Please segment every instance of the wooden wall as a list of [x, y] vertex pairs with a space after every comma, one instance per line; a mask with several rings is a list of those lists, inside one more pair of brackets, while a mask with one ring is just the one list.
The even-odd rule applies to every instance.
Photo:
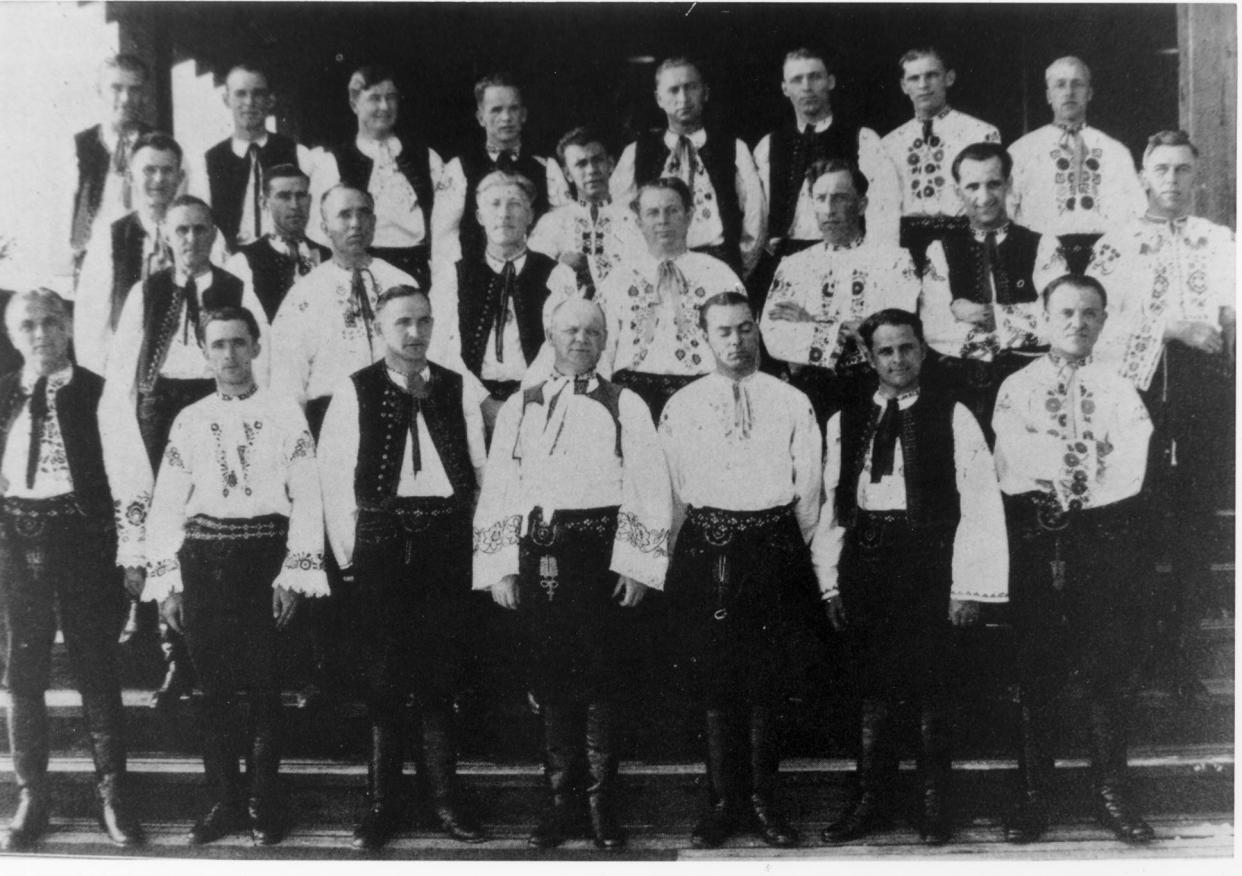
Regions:
[[1179, 63], [1179, 120], [1201, 152], [1194, 213], [1236, 229], [1237, 71], [1237, 10], [1235, 5], [1180, 4], [1177, 8]]

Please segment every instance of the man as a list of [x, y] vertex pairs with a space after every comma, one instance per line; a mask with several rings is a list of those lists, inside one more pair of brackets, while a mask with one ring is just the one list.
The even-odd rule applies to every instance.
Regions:
[[1017, 634], [1020, 704], [1019, 793], [1005, 823], [1005, 840], [1018, 843], [1037, 841], [1048, 828], [1047, 791], [1055, 751], [1049, 734], [1054, 696], [1072, 672], [1084, 682], [1097, 820], [1125, 843], [1148, 843], [1154, 832], [1134, 810], [1125, 789], [1129, 682], [1138, 649], [1141, 582], [1152, 570], [1143, 560], [1140, 502], [1152, 425], [1134, 386], [1108, 364], [1092, 361], [1092, 352], [1106, 319], [1107, 295], [1096, 279], [1068, 274], [1050, 283], [1043, 295], [1049, 353], [1004, 381], [995, 411], [996, 465], [1004, 500], [1011, 548], [1013, 617]]
[[[18, 791], [18, 807], [0, 846], [5, 852], [29, 851], [46, 831], [52, 802], [48, 781], [49, 732], [45, 693], [50, 681], [53, 639], [59, 626], [68, 651], [75, 686], [80, 693], [95, 767], [100, 822], [112, 842], [123, 847], [142, 843], [142, 830], [127, 811], [123, 796], [126, 768], [124, 718], [116, 660], [116, 634], [125, 612], [125, 595], [112, 564], [118, 559], [112, 495], [100, 443], [96, 412], [103, 381], [91, 372], [72, 365], [68, 353], [73, 328], [67, 305], [52, 291], [38, 290], [13, 296], [5, 309], [6, 330], [23, 361], [21, 370], [0, 378], [0, 589], [8, 638], [7, 668], [9, 744]], [[136, 594], [141, 581], [126, 581]]]
[[594, 371], [607, 339], [604, 315], [594, 302], [570, 298], [555, 308], [548, 335], [556, 357], [551, 377], [506, 402], [497, 424], [474, 526], [474, 588], [490, 590], [497, 605], [519, 613], [526, 639], [520, 653], [542, 712], [546, 772], [551, 798], [528, 843], [548, 849], [562, 844], [578, 814], [579, 764], [585, 759], [591, 831], [596, 847], [617, 850], [626, 842], [615, 813], [615, 788], [618, 763], [618, 702], [634, 676], [636, 645], [633, 612], [649, 589], [662, 589], [668, 558], [667, 542], [671, 508], [667, 470], [648, 411], [637, 396], [597, 376]]
[[311, 167], [311, 152], [285, 135], [269, 132], [265, 124], [275, 108], [276, 100], [265, 71], [250, 64], [241, 64], [230, 69], [225, 79], [223, 101], [233, 118], [232, 135], [208, 149], [202, 159], [202, 166], [189, 172], [191, 191], [210, 204], [217, 219], [225, 246], [231, 252], [261, 239], [272, 227], [271, 218], [265, 214], [263, 202], [264, 174], [277, 165], [295, 165], [305, 170]]
[[1090, 69], [1079, 58], [1068, 56], [1055, 60], [1045, 71], [1046, 97], [1053, 112], [1053, 122], [1023, 136], [1008, 148], [1014, 160], [1013, 185], [1010, 194], [1010, 212], [1015, 220], [1043, 235], [1058, 237], [1066, 254], [1067, 267], [1074, 273], [1083, 273], [1091, 258], [1092, 248], [1099, 236], [1142, 215], [1146, 203], [1131, 153], [1123, 144], [1087, 124], [1086, 112], [1093, 95]]
[[747, 146], [716, 128], [705, 127], [704, 110], [710, 93], [697, 65], [684, 57], [664, 59], [655, 72], [655, 95], [657, 104], [667, 117], [667, 130], [647, 132], [625, 148], [611, 178], [611, 190], [623, 204], [632, 201], [644, 186], [666, 177], [680, 178], [691, 195], [688, 247], [723, 260], [736, 273], [745, 277], [755, 268], [765, 242], [766, 206], [762, 184]]
[[388, 67], [367, 65], [354, 70], [348, 85], [349, 106], [357, 118], [357, 135], [323, 155], [316, 170], [314, 192], [323, 193], [339, 182], [369, 193], [375, 204], [376, 225], [370, 253], [415, 278], [420, 288], [429, 288], [433, 205], [445, 170], [441, 157], [421, 138], [406, 129], [402, 137], [397, 134], [401, 97], [394, 71]]
[[333, 497], [327, 508], [328, 537], [344, 578], [351, 583], [353, 605], [345, 643], [355, 653], [357, 681], [365, 697], [372, 728], [368, 811], [354, 831], [353, 846], [364, 850], [382, 847], [400, 825], [399, 785], [404, 761], [403, 714], [407, 697], [413, 693], [421, 719], [419, 736], [436, 816], [445, 832], [462, 842], [479, 842], [485, 837], [457, 806], [453, 698], [462, 660], [466, 599], [470, 590], [471, 508], [485, 456], [479, 402], [461, 375], [426, 358], [434, 322], [427, 293], [406, 284], [387, 288], [378, 300], [375, 328], [383, 347], [383, 359], [356, 372], [336, 386], [322, 432], [320, 472], [324, 495]]
[[261, 238], [243, 246], [225, 263], [225, 269], [239, 278], [261, 303], [266, 319], [271, 322], [292, 285], [330, 257], [330, 250], [309, 240], [305, 234], [311, 210], [308, 176], [294, 164], [282, 164], [264, 170], [260, 211], [271, 219], [270, 230]]
[[911, 48], [899, 61], [901, 91], [911, 100], [915, 117], [883, 137], [882, 145], [900, 175], [902, 198], [900, 232], [900, 244], [910, 251], [921, 273], [925, 267], [925, 253], [929, 243], [942, 237], [946, 232], [964, 227], [965, 223], [961, 218], [962, 207], [945, 172], [946, 164], [951, 164], [961, 149], [970, 144], [980, 142], [1000, 143], [1000, 134], [994, 126], [952, 108], [948, 104], [947, 91], [955, 83], [956, 73], [938, 48]]
[[[118, 530], [128, 576], [142, 576], [145, 565], [145, 518], [172, 424], [180, 410], [212, 393], [214, 384], [198, 345], [194, 327], [201, 312], [227, 306], [245, 306], [253, 313], [261, 313], [258, 302], [236, 277], [211, 264], [209, 258], [218, 236], [209, 207], [199, 199], [185, 194], [172, 201], [164, 221], [174, 264], [134, 284], [124, 302], [105, 375], [107, 380], [99, 411], [105, 449], [118, 473], [112, 489], [125, 513]], [[152, 705], [167, 705], [190, 693], [193, 685], [181, 637], [165, 626], [160, 630], [168, 673], [152, 699]], [[253, 368], [259, 385], [267, 384], [268, 356], [261, 349]], [[261, 333], [266, 341], [266, 320], [260, 320]]]
[[[260, 324], [246, 308], [228, 306], [204, 312], [198, 324], [198, 341], [215, 382], [215, 393], [183, 409], [174, 420], [156, 483], [148, 525], [147, 552], [148, 573], [143, 599], [158, 602], [167, 624], [186, 637], [203, 693], [200, 716], [203, 725], [205, 777], [214, 797], [212, 808], [189, 831], [188, 843], [198, 846], [220, 838], [246, 823], [256, 845], [278, 844], [285, 828], [278, 787], [281, 706], [275, 634], [289, 624], [302, 597], [328, 594], [323, 562], [323, 514], [313, 442], [300, 409], [289, 399], [277, 399], [257, 385], [252, 368], [260, 348]], [[240, 732], [237, 693], [244, 689], [249, 700], [248, 726]], [[240, 782], [238, 759], [246, 748], [248, 795]]]
[[452, 269], [439, 272], [432, 293], [435, 311], [444, 314], [444, 331], [433, 344], [433, 358], [453, 365], [481, 382], [488, 395], [482, 406], [489, 437], [502, 404], [524, 384], [547, 372], [546, 365], [535, 365], [545, 339], [543, 313], [548, 298], [577, 297], [577, 282], [572, 270], [546, 254], [528, 249], [527, 238], [537, 193], [534, 183], [522, 176], [496, 171], [483, 178], [476, 188], [476, 215], [487, 240], [482, 252], [466, 251]]
[[477, 141], [447, 163], [437, 193], [437, 204], [434, 216], [436, 270], [446, 269], [460, 259], [478, 255], [485, 249], [486, 236], [478, 218], [472, 211], [481, 181], [497, 171], [527, 177], [535, 190], [531, 198], [532, 224], [551, 207], [565, 202], [563, 177], [555, 161], [532, 154], [527, 144], [524, 149], [522, 134], [528, 116], [517, 82], [505, 73], [498, 73], [481, 78], [475, 85], [476, 120], [485, 133], [483, 143]]
[[597, 299], [608, 318], [609, 343], [603, 359], [604, 369], [617, 384], [634, 390], [648, 405], [656, 423], [667, 399], [694, 379], [715, 369], [714, 355], [698, 319], [702, 303], [722, 291], [745, 293], [740, 279], [724, 262], [703, 253], [688, 251], [687, 240], [692, 204], [690, 191], [679, 178], [666, 178], [642, 185], [634, 202], [638, 223], [647, 244], [647, 251], [618, 266], [599, 287]]
[[1149, 200], [1145, 217], [1101, 237], [1088, 273], [1109, 285], [1109, 318], [1098, 348], [1098, 358], [1109, 363], [1137, 388], [1155, 424], [1147, 480], [1151, 514], [1149, 548], [1166, 548], [1173, 567], [1174, 590], [1162, 601], [1163, 641], [1154, 657], [1168, 671], [1168, 683], [1183, 696], [1201, 689], [1183, 652], [1196, 594], [1207, 586], [1219, 531], [1214, 512], [1233, 503], [1231, 464], [1235, 454], [1236, 302], [1234, 235], [1228, 228], [1189, 214], [1196, 185], [1198, 150], [1183, 131], [1162, 131], [1150, 137], [1143, 159], [1143, 178]]
[[380, 292], [395, 285], [417, 285], [413, 277], [369, 252], [377, 223], [373, 196], [368, 191], [341, 183], [325, 192], [320, 203], [321, 229], [331, 243], [332, 258], [296, 281], [283, 301], [272, 324], [273, 369], [272, 386], [274, 395], [293, 398], [305, 411], [313, 435], [318, 436], [333, 388], [351, 373], [382, 358], [384, 346], [375, 335], [374, 310]]
[[696, 848], [714, 848], [751, 822], [765, 843], [780, 847], [797, 845], [798, 833], [785, 822], [776, 802], [779, 760], [777, 707], [800, 691], [817, 656], [813, 629], [815, 584], [808, 545], [818, 517], [821, 464], [820, 433], [807, 397], [773, 377], [759, 372], [759, 330], [744, 293], [728, 291], [708, 297], [698, 313], [703, 333], [713, 352], [714, 372], [675, 394], [663, 411], [658, 430], [673, 484], [675, 550], [668, 575], [668, 591], [685, 633], [685, 664], [691, 667], [694, 696], [705, 708], [709, 810], [693, 829], [691, 841]]
[[948, 689], [954, 656], [953, 629], [977, 622], [980, 602], [1003, 602], [1007, 599], [1008, 559], [1002, 507], [992, 460], [978, 423], [965, 407], [921, 384], [920, 373], [927, 352], [919, 319], [909, 312], [893, 309], [872, 314], [858, 329], [880, 383], [873, 397], [854, 400], [828, 421], [823, 479], [825, 500], [813, 546], [815, 567], [830, 624], [847, 637], [855, 684], [862, 695], [858, 768], [859, 795], [849, 811], [822, 831], [825, 843], [843, 843], [869, 834], [886, 824], [898, 759], [890, 719], [902, 699], [915, 702], [919, 710], [920, 838], [931, 846], [947, 843], [953, 831], [948, 797], [952, 747]]
[[566, 133], [557, 144], [557, 153], [573, 200], [553, 209], [539, 220], [530, 236], [529, 247], [558, 259], [574, 271], [580, 294], [589, 299], [594, 297], [598, 287], [615, 265], [642, 251], [645, 245], [628, 204], [613, 201], [609, 187], [613, 161], [599, 133], [589, 128], [577, 127]]
[[883, 149], [879, 136], [871, 129], [839, 117], [833, 111], [831, 95], [837, 81], [826, 52], [802, 47], [788, 51], [783, 62], [781, 91], [793, 107], [793, 117], [759, 141], [753, 154], [768, 205], [767, 269], [760, 280], [762, 288], [752, 283], [752, 299], [760, 309], [774, 270], [781, 258], [815, 246], [822, 238], [808, 175], [809, 167], [821, 160], [839, 160], [858, 166], [868, 185], [870, 209], [867, 231], [869, 239], [895, 246], [898, 240], [901, 194], [896, 171]]
[[969, 229], [950, 233], [928, 245], [920, 311], [933, 352], [924, 382], [937, 383], [956, 395], [975, 415], [991, 445], [993, 439], [990, 427], [992, 408], [1000, 382], [1047, 349], [1042, 337], [1038, 293], [1052, 279], [1066, 272], [1055, 236], [1046, 237], [1010, 221], [1005, 203], [1011, 186], [1012, 161], [1004, 148], [994, 143], [976, 143], [963, 148], [952, 162], [952, 174]]
[[872, 313], [890, 306], [912, 311], [917, 307], [920, 286], [911, 258], [906, 250], [863, 231], [863, 219], [870, 207], [868, 178], [854, 165], [839, 158], [816, 161], [807, 168], [810, 198], [823, 243], [786, 257], [778, 267], [763, 310], [761, 326], [770, 356], [787, 363], [791, 383], [809, 396], [821, 428], [858, 381], [871, 370], [856, 332], [861, 321]]

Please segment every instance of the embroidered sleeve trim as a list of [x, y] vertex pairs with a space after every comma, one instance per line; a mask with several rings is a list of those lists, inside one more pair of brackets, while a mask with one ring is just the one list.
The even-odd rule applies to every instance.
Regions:
[[161, 560], [148, 566], [148, 577], [153, 579], [165, 576], [179, 569], [180, 565], [178, 559], [173, 558]]
[[522, 519], [520, 515], [514, 515], [495, 522], [491, 526], [481, 529], [477, 528], [473, 529], [473, 548], [476, 553], [493, 554], [498, 552], [508, 545], [514, 545], [518, 543]]
[[307, 458], [315, 458], [315, 446], [313, 438], [308, 431], [303, 431], [297, 439], [290, 457], [291, 461]]
[[618, 515], [616, 539], [632, 545], [642, 553], [651, 553], [658, 557], [668, 557], [668, 529], [652, 529], [647, 527], [631, 512], [622, 511]]
[[324, 566], [323, 554], [318, 552], [289, 552], [284, 561], [282, 568], [296, 570], [309, 571], [322, 570]]

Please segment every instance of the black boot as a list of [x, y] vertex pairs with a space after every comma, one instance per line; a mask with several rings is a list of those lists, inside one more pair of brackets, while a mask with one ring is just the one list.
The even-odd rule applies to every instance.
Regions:
[[951, 760], [949, 720], [943, 708], [937, 705], [924, 704], [920, 717], [921, 749], [919, 768], [922, 787], [919, 829], [920, 838], [925, 844], [937, 846], [946, 844], [952, 837], [952, 822], [949, 797], [951, 770]]
[[114, 844], [121, 847], [131, 847], [144, 843], [143, 829], [129, 812], [124, 802], [123, 789], [126, 773], [126, 753], [123, 734], [124, 716], [119, 689], [114, 688], [106, 693], [84, 692], [82, 696], [84, 710], [87, 721], [97, 779], [97, 794], [99, 805], [99, 823]]
[[708, 709], [705, 718], [707, 751], [706, 766], [709, 806], [708, 810], [692, 830], [691, 843], [696, 848], [717, 848], [737, 831], [740, 812], [736, 773], [737, 756], [733, 744], [729, 715], [725, 710]]
[[424, 706], [422, 710], [422, 733], [424, 773], [428, 784], [436, 817], [444, 831], [453, 838], [466, 843], [483, 842], [487, 837], [461, 806], [456, 789], [456, 753], [452, 729], [453, 721], [451, 701], [445, 701]]
[[177, 704], [182, 697], [187, 697], [193, 692], [195, 681], [193, 670], [184, 637], [177, 633], [161, 619], [160, 624], [160, 645], [166, 665], [166, 674], [159, 688], [153, 692], [150, 702], [151, 708], [168, 708]]
[[279, 784], [281, 719], [279, 695], [256, 695], [251, 702], [251, 755], [247, 777], [250, 781], [250, 793], [247, 808], [247, 813], [252, 841], [257, 845], [267, 846], [277, 844], [283, 839], [286, 825]]
[[373, 721], [371, 754], [368, 772], [369, 809], [355, 829], [352, 842], [354, 848], [362, 850], [375, 850], [386, 844], [396, 832], [400, 822], [399, 783], [404, 768], [397, 722], [387, 720]]
[[553, 848], [559, 846], [574, 829], [576, 819], [574, 785], [580, 738], [578, 714], [579, 708], [575, 705], [557, 702], [545, 702], [540, 705], [543, 719], [545, 751], [545, 772], [552, 796], [527, 842], [535, 848]]
[[204, 729], [204, 767], [205, 777], [214, 801], [209, 810], [190, 829], [187, 840], [190, 845], [200, 845], [212, 842], [239, 830], [246, 825], [242, 803], [237, 735], [235, 727], [235, 704], [229, 699], [204, 696], [202, 714]]
[[772, 710], [766, 707], [756, 706], [751, 709], [749, 729], [750, 733], [751, 775], [752, 782], [751, 805], [759, 835], [766, 844], [776, 847], [792, 847], [799, 843], [799, 833], [785, 821], [775, 803], [776, 790], [779, 780], [779, 760], [775, 721]]
[[47, 831], [50, 813], [50, 797], [47, 786], [48, 752], [48, 733], [46, 708], [43, 693], [33, 696], [11, 693], [9, 712], [9, 738], [15, 776], [19, 790], [18, 805], [7, 832], [0, 844], [0, 850], [18, 852], [31, 849]]
[[1116, 698], [1101, 699], [1090, 702], [1092, 768], [1096, 786], [1096, 817], [1100, 824], [1111, 831], [1119, 841], [1130, 844], [1146, 844], [1155, 839], [1154, 831], [1133, 809], [1129, 801], [1126, 787], [1127, 761], [1127, 745], [1124, 730], [1124, 705]]
[[848, 812], [825, 828], [820, 835], [825, 843], [834, 844], [848, 842], [865, 836], [888, 826], [889, 821], [886, 809], [893, 765], [888, 754], [887, 725], [890, 705], [882, 700], [865, 699], [861, 705], [858, 765], [859, 795]]
[[591, 781], [587, 789], [587, 795], [594, 843], [598, 849], [612, 850], [624, 848], [626, 837], [616, 818], [615, 805], [615, 791], [618, 762], [616, 750], [615, 706], [611, 703], [597, 703], [589, 704], [587, 711], [586, 736], [587, 762]]
[[1005, 842], [1019, 844], [1038, 841], [1049, 829], [1047, 789], [1053, 766], [1047, 742], [1047, 698], [1029, 685], [1023, 685], [1018, 691], [1018, 776], [1012, 807], [1005, 817], [1003, 829]]
[[114, 845], [121, 847], [134, 847], [142, 845], [145, 841], [144, 831], [125, 805], [122, 790], [125, 773], [113, 773], [101, 776], [97, 785], [100, 808], [99, 820], [101, 825]]

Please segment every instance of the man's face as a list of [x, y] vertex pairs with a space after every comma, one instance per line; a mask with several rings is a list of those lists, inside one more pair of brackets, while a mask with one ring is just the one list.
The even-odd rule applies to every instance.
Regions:
[[934, 55], [924, 55], [904, 64], [900, 90], [911, 100], [916, 115], [926, 118], [933, 116], [942, 110], [947, 103], [947, 92], [955, 80], [955, 72], [951, 70], [946, 71], [943, 62]]
[[638, 222], [651, 254], [657, 256], [676, 255], [685, 250], [690, 217], [680, 196], [671, 189], [647, 188], [641, 191], [638, 207]]
[[1008, 221], [1006, 201], [1011, 182], [1004, 177], [1000, 158], [993, 157], [985, 161], [963, 160], [959, 167], [960, 180], [956, 184], [957, 192], [972, 227], [987, 230], [999, 228]]
[[811, 188], [811, 197], [820, 231], [825, 241], [838, 244], [854, 241], [861, 233], [861, 219], [866, 208], [867, 200], [856, 192], [851, 174], [847, 171], [834, 171], [820, 175]]
[[574, 186], [578, 198], [589, 201], [602, 202], [609, 194], [609, 180], [613, 167], [613, 163], [603, 145], [595, 141], [584, 146], [570, 145], [565, 148], [565, 170], [568, 181]]
[[9, 305], [6, 315], [6, 327], [14, 347], [30, 369], [41, 375], [51, 374], [68, 364], [68, 352], [72, 331], [71, 320], [43, 302], [36, 300], [16, 301]]
[[259, 341], [252, 337], [246, 323], [241, 320], [213, 320], [207, 324], [204, 330], [202, 347], [209, 369], [220, 386], [249, 386], [253, 381], [252, 363], [260, 349]]
[[485, 130], [488, 143], [499, 146], [513, 145], [520, 141], [522, 129], [527, 119], [527, 112], [517, 88], [506, 86], [490, 86], [484, 90], [483, 97], [476, 110], [476, 117], [479, 123]]
[[246, 132], [261, 132], [264, 128], [267, 117], [275, 105], [274, 97], [263, 74], [246, 70], [238, 69], [231, 72], [226, 81], [225, 86], [224, 102], [231, 112], [235, 130]]
[[175, 197], [182, 180], [182, 174], [179, 158], [170, 150], [160, 150], [150, 147], [144, 147], [131, 156], [129, 167], [132, 189], [138, 201], [150, 208], [161, 209], [167, 206]]
[[144, 107], [146, 94], [146, 81], [141, 73], [117, 68], [105, 68], [101, 75], [99, 85], [99, 94], [105, 106], [106, 117], [113, 128], [118, 130], [130, 127], [140, 121]]
[[669, 68], [661, 72], [657, 81], [656, 100], [658, 106], [667, 116], [670, 127], [692, 130], [701, 127], [704, 107], [709, 93], [697, 68], [688, 65]]
[[490, 243], [499, 246], [511, 246], [520, 244], [524, 241], [533, 216], [530, 200], [517, 184], [505, 183], [491, 186], [478, 194], [476, 215]]
[[1075, 124], [1085, 119], [1087, 107], [1093, 95], [1089, 71], [1078, 63], [1069, 61], [1057, 63], [1049, 70], [1046, 77], [1046, 92], [1047, 100], [1054, 113], [1054, 121], [1064, 124]]
[[782, 94], [789, 99], [797, 114], [808, 119], [817, 120], [831, 111], [830, 93], [835, 87], [835, 77], [828, 73], [822, 60], [813, 59], [792, 59], [785, 62], [783, 70]]
[[1148, 196], [1149, 210], [1156, 215], [1175, 217], [1186, 215], [1190, 209], [1195, 183], [1197, 161], [1191, 148], [1187, 145], [1171, 146], [1162, 145], [1155, 148], [1144, 159], [1142, 175]]
[[705, 314], [706, 334], [709, 346], [716, 358], [717, 370], [724, 375], [734, 378], [745, 376], [756, 370], [758, 363], [760, 340], [760, 332], [749, 307], [743, 304], [722, 306], [718, 305], [710, 307]]
[[1047, 336], [1052, 352], [1075, 359], [1080, 359], [1090, 355], [1104, 325], [1106, 317], [1106, 309], [1097, 292], [1093, 289], [1067, 283], [1058, 287], [1046, 301], [1044, 312]]
[[278, 177], [269, 183], [262, 202], [271, 217], [276, 231], [280, 236], [297, 239], [303, 236], [308, 223], [311, 200], [308, 181], [300, 177]]
[[922, 365], [925, 357], [925, 345], [920, 342], [912, 326], [879, 325], [873, 334], [867, 356], [879, 378], [880, 385], [894, 395], [917, 388]]
[[398, 119], [400, 96], [395, 83], [390, 80], [384, 80], [360, 92], [356, 98], [351, 98], [350, 105], [358, 120], [358, 131], [374, 139], [381, 139], [390, 136]]
[[549, 332], [549, 338], [555, 354], [555, 367], [558, 372], [566, 376], [586, 373], [594, 369], [602, 353], [607, 336], [603, 316], [597, 305], [581, 299], [573, 299], [561, 305], [555, 312]]
[[322, 229], [329, 240], [334, 253], [356, 257], [363, 255], [372, 242], [376, 221], [373, 207], [363, 193], [352, 189], [338, 189], [330, 194], [322, 206]]
[[427, 350], [432, 335], [434, 324], [431, 307], [426, 296], [421, 294], [395, 298], [384, 304], [376, 318], [376, 329], [386, 346], [387, 355], [390, 359], [395, 358], [406, 365], [419, 369], [425, 365]]
[[190, 204], [170, 209], [165, 218], [166, 235], [170, 241], [176, 265], [186, 273], [192, 275], [199, 273], [208, 266], [212, 246], [215, 239], [215, 228], [209, 211], [201, 206]]

